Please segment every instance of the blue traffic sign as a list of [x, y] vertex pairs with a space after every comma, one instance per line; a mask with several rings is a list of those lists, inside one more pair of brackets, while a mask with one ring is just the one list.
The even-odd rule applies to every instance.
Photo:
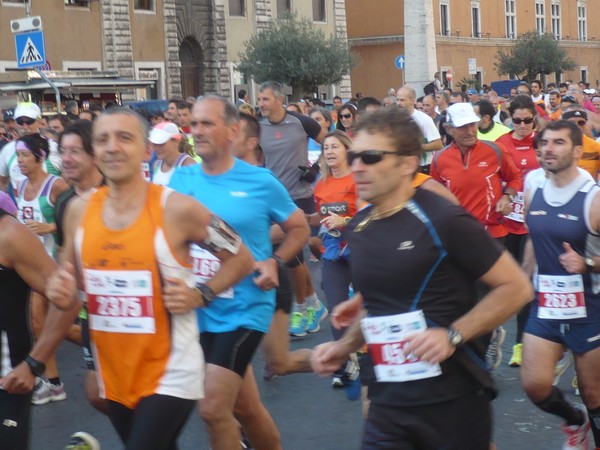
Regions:
[[15, 34], [16, 61], [19, 69], [34, 68], [39, 66], [43, 66], [46, 64], [46, 60], [43, 31], [39, 30], [25, 33]]
[[405, 62], [406, 60], [404, 55], [399, 55], [395, 60], [395, 66], [400, 70], [404, 70], [405, 66]]

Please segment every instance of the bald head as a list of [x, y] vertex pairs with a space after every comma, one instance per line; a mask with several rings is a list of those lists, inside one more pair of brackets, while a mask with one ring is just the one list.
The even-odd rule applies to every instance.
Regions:
[[410, 115], [414, 110], [415, 103], [416, 97], [416, 91], [408, 85], [406, 85], [398, 89], [396, 97], [397, 101], [397, 105], [401, 108], [406, 110]]

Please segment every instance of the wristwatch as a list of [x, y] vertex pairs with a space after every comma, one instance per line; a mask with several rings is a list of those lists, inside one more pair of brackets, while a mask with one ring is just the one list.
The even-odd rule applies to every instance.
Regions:
[[448, 339], [450, 344], [455, 347], [457, 347], [463, 344], [464, 343], [464, 339], [461, 333], [450, 326], [447, 331], [448, 335]]
[[586, 271], [589, 272], [594, 272], [594, 271], [596, 264], [593, 258], [591, 257], [586, 257], [585, 260]]
[[34, 375], [38, 377], [44, 376], [43, 375], [46, 369], [46, 365], [43, 363], [35, 359], [29, 355], [27, 355], [24, 360], [24, 361], [29, 367], [33, 375]]
[[205, 307], [209, 305], [217, 295], [214, 292], [210, 287], [203, 283], [197, 283], [194, 287], [195, 290], [199, 291], [200, 295], [202, 296], [203, 302]]

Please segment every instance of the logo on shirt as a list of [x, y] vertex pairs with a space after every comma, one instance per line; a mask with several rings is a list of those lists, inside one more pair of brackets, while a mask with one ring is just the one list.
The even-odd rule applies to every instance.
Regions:
[[522, 166], [526, 166], [527, 164], [527, 158], [526, 160], [525, 158], [521, 160], [521, 164]]
[[107, 242], [101, 247], [103, 251], [116, 250], [123, 250], [125, 249], [124, 245], [120, 244], [116, 244], [108, 242]]
[[237, 197], [242, 198], [248, 197], [248, 193], [247, 192], [239, 191], [230, 191], [230, 195], [233, 197]]
[[397, 250], [409, 250], [414, 249], [414, 246], [413, 241], [404, 241], [398, 246]]
[[546, 216], [547, 214], [547, 212], [543, 210], [539, 210], [535, 211], [529, 211], [529, 215], [536, 216]]
[[479, 161], [478, 167], [488, 167], [488, 163], [485, 161], [481, 161], [480, 163]]
[[558, 215], [557, 213], [557, 217], [560, 218], [573, 221], [578, 221], [579, 219], [579, 217], [574, 215], [566, 214], [559, 213]]

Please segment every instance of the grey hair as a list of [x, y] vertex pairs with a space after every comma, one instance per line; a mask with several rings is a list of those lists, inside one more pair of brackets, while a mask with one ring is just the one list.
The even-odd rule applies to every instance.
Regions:
[[130, 108], [119, 106], [115, 106], [107, 109], [103, 111], [100, 117], [107, 116], [119, 115], [123, 115], [133, 117], [138, 121], [143, 138], [147, 141], [149, 137], [150, 127], [148, 122], [141, 114], [134, 110]]
[[282, 84], [278, 82], [274, 81], [268, 81], [261, 83], [259, 87], [259, 92], [263, 92], [266, 89], [270, 89], [275, 97], [277, 98], [284, 97], [284, 90]]
[[307, 112], [310, 117], [313, 113], [317, 112], [321, 114], [324, 118], [325, 120], [331, 124], [333, 123], [331, 114], [329, 110], [323, 107], [313, 107]]
[[239, 123], [239, 114], [237, 108], [227, 99], [219, 95], [215, 94], [207, 94], [198, 102], [209, 101], [216, 101], [220, 103], [223, 107], [223, 113], [222, 117], [226, 125], [230, 126], [234, 124]]

